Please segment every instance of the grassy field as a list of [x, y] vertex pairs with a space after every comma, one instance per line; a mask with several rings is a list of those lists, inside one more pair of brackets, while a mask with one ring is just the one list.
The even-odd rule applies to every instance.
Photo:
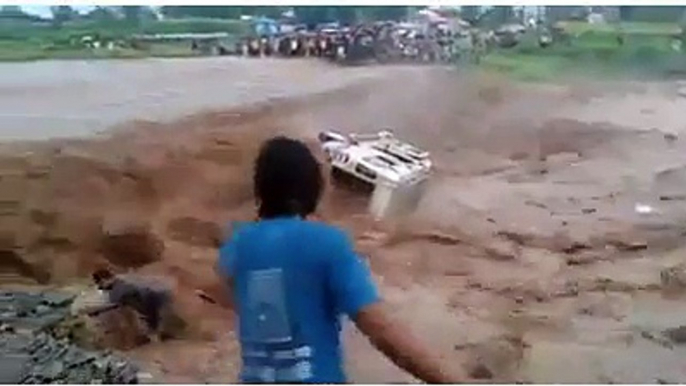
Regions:
[[[585, 76], [618, 77], [629, 75], [654, 76], [660, 77], [686, 73], [686, 53], [675, 51], [672, 47], [674, 36], [678, 34], [679, 28], [676, 24], [662, 23], [633, 23], [592, 25], [587, 23], [571, 22], [563, 25], [571, 38], [568, 43], [560, 42], [546, 48], [539, 48], [535, 34], [525, 37], [517, 47], [509, 49], [496, 49], [484, 57], [481, 62], [481, 68], [510, 75], [518, 79], [530, 81], [548, 81], [562, 77], [583, 75]], [[618, 40], [619, 35], [623, 36], [623, 45]]]
[[189, 49], [190, 43], [160, 43], [147, 46], [143, 49], [120, 47], [110, 50], [85, 48], [73, 43], [84, 36], [98, 36], [104, 40], [126, 41], [132, 36], [138, 34], [187, 33], [209, 33], [222, 32], [238, 37], [248, 32], [247, 23], [235, 20], [205, 19], [185, 19], [181, 20], [150, 21], [135, 26], [123, 21], [101, 22], [83, 21], [71, 23], [60, 26], [30, 24], [25, 22], [0, 22], [0, 61], [26, 61], [46, 59], [76, 59], [80, 58], [91, 59], [161, 57], [183, 57], [197, 55]]
[[615, 24], [608, 23], [602, 24], [592, 24], [584, 22], [574, 21], [560, 23], [567, 32], [574, 34], [581, 34], [586, 32], [607, 33], [613, 33], [618, 30], [622, 30], [627, 33], [638, 35], [664, 35], [675, 34], [680, 31], [679, 25], [675, 23], [661, 23], [639, 22], [627, 22]]

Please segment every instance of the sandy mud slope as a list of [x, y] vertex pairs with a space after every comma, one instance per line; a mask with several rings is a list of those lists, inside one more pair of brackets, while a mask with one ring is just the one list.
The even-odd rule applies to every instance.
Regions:
[[[312, 141], [320, 128], [370, 132], [385, 126], [429, 149], [438, 162], [429, 191], [412, 217], [377, 223], [365, 216], [364, 200], [329, 188], [317, 217], [345, 226], [354, 235], [359, 251], [367, 257], [394, 312], [451, 364], [464, 366], [474, 378], [496, 381], [561, 382], [686, 382], [683, 292], [686, 287], [686, 160], [685, 127], [680, 127], [677, 111], [686, 111], [686, 102], [670, 84], [631, 84], [517, 85], [503, 80], [433, 68], [358, 69], [381, 75], [372, 87], [362, 85], [308, 97], [189, 115], [173, 122], [137, 122], [107, 138], [6, 146], [0, 163], [2, 203], [0, 236], [4, 281], [67, 284], [87, 274], [96, 264], [107, 262], [121, 269], [156, 274], [174, 282], [182, 312], [192, 324], [192, 335], [182, 341], [145, 346], [129, 351], [157, 379], [173, 382], [233, 381], [239, 361], [230, 313], [197, 297], [196, 290], [216, 295], [218, 287], [211, 270], [226, 221], [253, 217], [249, 168], [261, 139], [282, 132]], [[351, 325], [346, 327], [346, 342], [353, 382], [414, 382], [378, 355]], [[334, 83], [349, 70], [331, 69], [321, 78]]]

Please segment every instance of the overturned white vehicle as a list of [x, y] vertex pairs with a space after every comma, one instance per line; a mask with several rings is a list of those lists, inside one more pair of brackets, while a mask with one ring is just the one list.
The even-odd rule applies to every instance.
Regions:
[[369, 208], [370, 213], [377, 219], [408, 212], [416, 207], [424, 191], [432, 166], [428, 152], [421, 150], [410, 144], [399, 140], [388, 130], [372, 134], [357, 134], [345, 135], [332, 131], [320, 133], [319, 140], [331, 166], [332, 179], [337, 182], [343, 181], [349, 185], [360, 187], [372, 192]]

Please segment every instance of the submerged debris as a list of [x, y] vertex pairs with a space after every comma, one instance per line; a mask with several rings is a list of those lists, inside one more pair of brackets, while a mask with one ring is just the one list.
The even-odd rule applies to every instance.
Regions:
[[672, 342], [676, 344], [682, 344], [686, 343], [686, 326], [678, 326], [680, 327], [666, 329], [662, 334]]
[[663, 268], [660, 272], [660, 277], [661, 285], [663, 290], [672, 291], [672, 292], [677, 291], [677, 292], [682, 291], [686, 288], [686, 265], [682, 264], [678, 264], [678, 265], [670, 267]]
[[51, 335], [55, 327], [69, 318], [69, 308], [75, 297], [69, 295], [47, 292], [26, 292], [0, 291], [0, 375], [0, 384], [15, 383], [33, 384], [42, 383], [82, 384], [86, 383], [129, 384], [137, 383], [137, 368], [131, 363], [108, 352], [99, 352], [82, 349], [66, 338], [59, 339]]

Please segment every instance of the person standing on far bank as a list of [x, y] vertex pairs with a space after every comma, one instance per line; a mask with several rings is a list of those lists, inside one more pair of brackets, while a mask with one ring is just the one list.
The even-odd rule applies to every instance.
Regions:
[[304, 143], [284, 137], [276, 137], [264, 143], [255, 163], [253, 181], [259, 217], [258, 221], [235, 225], [231, 235], [221, 248], [216, 270], [232, 296], [238, 318], [242, 360], [241, 383], [345, 383], [347, 379], [344, 370], [341, 342], [341, 316], [348, 315], [374, 346], [397, 365], [419, 379], [428, 383], [457, 383], [465, 380], [460, 374], [453, 374], [402, 325], [389, 314], [377, 290], [368, 267], [354, 251], [352, 242], [342, 230], [324, 223], [306, 220], [317, 207], [324, 186], [319, 163]]

